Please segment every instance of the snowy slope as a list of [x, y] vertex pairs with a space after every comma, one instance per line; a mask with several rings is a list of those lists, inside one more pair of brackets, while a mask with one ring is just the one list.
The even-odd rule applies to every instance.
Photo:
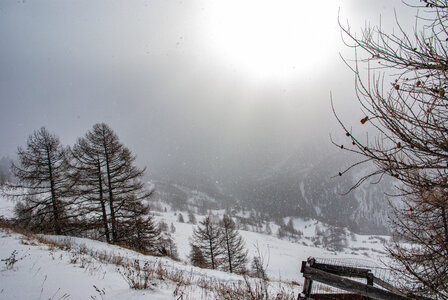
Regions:
[[[0, 234], [0, 255], [2, 262], [0, 269], [0, 299], [124, 299], [147, 299], [150, 293], [152, 299], [172, 299], [172, 292], [161, 289], [153, 291], [137, 291], [130, 289], [126, 282], [113, 265], [107, 265], [91, 262], [89, 267], [71, 263], [72, 256], [69, 252], [57, 249], [49, 250], [47, 246], [26, 240], [23, 236], [2, 230]], [[11, 269], [6, 267], [5, 260], [11, 258], [13, 251], [17, 251], [14, 257], [18, 260]], [[95, 246], [95, 241], [87, 246]]]
[[[244, 282], [241, 276], [218, 271], [196, 268], [188, 264], [188, 256], [190, 249], [190, 239], [195, 225], [177, 221], [179, 212], [167, 212], [156, 212], [155, 218], [174, 225], [175, 229], [173, 236], [178, 246], [180, 262], [165, 258], [146, 256], [127, 249], [87, 239], [58, 236], [47, 236], [47, 238], [70, 246], [63, 250], [55, 246], [43, 244], [38, 241], [1, 228], [0, 231], [0, 299], [156, 299], [177, 299], [181, 293], [185, 299], [217, 299], [216, 293], [200, 287], [205, 281], [214, 286], [218, 283], [240, 286]], [[296, 295], [301, 286], [287, 284], [292, 281], [302, 283], [303, 279], [300, 273], [301, 262], [311, 256], [355, 260], [368, 260], [370, 264], [377, 264], [384, 256], [382, 241], [388, 237], [366, 236], [351, 234], [346, 248], [339, 252], [329, 251], [321, 247], [317, 247], [311, 242], [317, 230], [324, 230], [327, 225], [315, 220], [295, 218], [293, 223], [295, 228], [304, 234], [297, 240], [279, 239], [274, 235], [240, 230], [248, 248], [250, 259], [258, 255], [262, 256], [270, 281], [270, 289], [274, 295], [282, 288]], [[183, 279], [189, 281], [189, 285], [180, 287], [177, 282], [166, 278], [158, 279], [156, 275], [150, 290], [132, 290], [119, 270], [123, 270], [123, 266], [99, 260], [99, 254], [105, 254], [109, 257], [119, 257], [121, 261], [130, 263], [136, 260], [149, 263], [156, 269], [159, 265], [169, 274], [180, 274]], [[12, 203], [0, 197], [0, 216], [8, 218], [12, 216]], [[271, 222], [272, 231], [276, 232], [279, 227]], [[222, 215], [224, 211], [212, 211], [218, 215]], [[201, 221], [203, 216], [196, 215], [197, 221]], [[10, 261], [15, 261], [11, 267], [7, 267]], [[187, 212], [182, 212], [186, 221]]]
[[[0, 229], [0, 255], [2, 262], [0, 269], [0, 299], [137, 299], [182, 299], [203, 299], [217, 299], [219, 294], [214, 288], [245, 286], [242, 276], [217, 271], [196, 268], [170, 259], [143, 255], [130, 250], [87, 239], [71, 238], [60, 236], [46, 236], [47, 244], [32, 237], [28, 238], [5, 229]], [[131, 275], [127, 277], [126, 265], [132, 265], [137, 259], [142, 267], [146, 262], [150, 267], [150, 284], [149, 288], [142, 290], [131, 289], [126, 279], [135, 275], [135, 268]], [[272, 282], [269, 287], [269, 292], [275, 296], [280, 290], [287, 290], [290, 295], [297, 295], [299, 287], [285, 284]], [[59, 241], [55, 247], [50, 241]], [[249, 279], [251, 284], [255, 284], [255, 279]]]

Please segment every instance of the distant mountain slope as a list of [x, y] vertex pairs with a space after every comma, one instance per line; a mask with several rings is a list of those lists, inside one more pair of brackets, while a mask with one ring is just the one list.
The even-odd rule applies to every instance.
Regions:
[[317, 218], [336, 225], [348, 226], [355, 231], [365, 233], [387, 233], [387, 222], [388, 200], [385, 193], [391, 193], [393, 189], [392, 181], [388, 178], [384, 178], [379, 184], [365, 183], [350, 193], [344, 195], [361, 177], [370, 171], [365, 167], [351, 171], [341, 176], [337, 176], [338, 172], [354, 163], [353, 156], [347, 157], [346, 153], [337, 150], [330, 154], [316, 151], [301, 149], [281, 164], [259, 176], [259, 177], [239, 188], [239, 195], [243, 202], [263, 211], [267, 211], [274, 215], [281, 216], [293, 215]]
[[177, 173], [172, 169], [173, 175], [160, 179], [151, 179], [156, 187], [154, 196], [178, 209], [183, 210], [187, 209], [187, 204], [195, 206], [203, 212], [207, 210], [239, 205], [243, 207], [255, 209], [266, 214], [272, 218], [291, 216], [311, 217], [340, 226], [347, 226], [356, 232], [368, 234], [383, 234], [388, 232], [388, 218], [389, 200], [385, 193], [394, 194], [394, 181], [385, 176], [378, 185], [366, 182], [348, 194], [344, 194], [363, 176], [374, 169], [373, 165], [362, 166], [354, 169], [341, 176], [337, 176], [338, 172], [342, 171], [358, 160], [353, 154], [337, 148], [322, 148], [310, 144], [302, 147], [287, 157], [277, 159], [260, 167], [257, 172], [241, 174], [237, 170], [220, 178], [205, 175]]

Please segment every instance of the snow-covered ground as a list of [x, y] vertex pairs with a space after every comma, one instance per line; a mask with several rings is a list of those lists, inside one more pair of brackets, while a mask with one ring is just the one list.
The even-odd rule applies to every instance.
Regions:
[[[310, 257], [325, 258], [333, 258], [362, 261], [367, 265], [382, 265], [381, 261], [385, 255], [384, 251], [383, 240], [387, 240], [388, 236], [375, 236], [351, 234], [348, 238], [349, 243], [345, 250], [340, 252], [329, 251], [325, 249], [314, 246], [310, 240], [315, 234], [316, 226], [322, 229], [326, 229], [326, 225], [315, 220], [310, 219], [306, 221], [302, 219], [298, 218], [294, 220], [294, 228], [303, 232], [303, 236], [296, 242], [278, 238], [275, 234], [270, 235], [248, 231], [239, 230], [246, 243], [250, 258], [260, 254], [264, 260], [269, 278], [280, 280], [296, 281], [301, 282], [303, 281], [300, 271], [301, 262]], [[155, 217], [160, 220], [164, 220], [168, 225], [173, 224], [176, 229], [173, 235], [179, 248], [179, 255], [182, 260], [186, 260], [190, 250], [189, 244], [193, 229], [196, 225], [177, 222], [177, 216], [172, 212], [165, 213], [157, 213]], [[271, 224], [274, 234], [278, 226]], [[202, 220], [202, 217], [196, 216], [198, 222]], [[183, 213], [186, 221], [186, 213]]]
[[[0, 235], [0, 255], [2, 262], [0, 273], [0, 299], [126, 299], [148, 299], [149, 293], [152, 299], [172, 299], [172, 290], [167, 290], [160, 288], [150, 291], [139, 291], [130, 289], [127, 283], [117, 270], [115, 265], [102, 264], [85, 258], [85, 265], [79, 258], [79, 263], [73, 263], [74, 255], [69, 252], [55, 248], [50, 250], [46, 245], [27, 240], [21, 235], [1, 230]], [[137, 254], [131, 255], [125, 251], [116, 247], [89, 240], [74, 239], [78, 245], [85, 245], [88, 249], [106, 250], [116, 254], [120, 253], [129, 258], [139, 257]], [[17, 260], [11, 268], [7, 267], [7, 260], [13, 257]]]
[[[183, 292], [183, 299], [216, 299], [216, 294], [201, 288], [201, 281], [238, 285], [244, 282], [241, 276], [223, 272], [196, 268], [188, 264], [187, 259], [190, 249], [190, 239], [195, 225], [178, 222], [178, 212], [155, 212], [155, 218], [175, 227], [173, 235], [177, 244], [180, 258], [179, 262], [166, 258], [146, 256], [127, 249], [87, 239], [56, 236], [45, 237], [71, 246], [63, 250], [42, 243], [5, 229], [0, 229], [0, 299], [178, 299]], [[384, 255], [382, 241], [385, 237], [366, 236], [350, 234], [348, 246], [341, 252], [330, 251], [314, 246], [310, 239], [316, 234], [316, 228], [325, 229], [326, 225], [314, 220], [305, 220], [297, 218], [294, 222], [294, 228], [304, 233], [299, 240], [293, 242], [270, 235], [248, 231], [240, 231], [246, 243], [250, 258], [258, 255], [262, 256], [270, 280], [270, 289], [288, 289], [296, 295], [301, 288], [297, 285], [287, 285], [292, 281], [302, 283], [303, 279], [300, 273], [301, 262], [311, 256], [355, 260], [366, 260], [371, 264], [377, 264]], [[114, 263], [98, 260], [99, 252], [131, 262], [137, 259], [142, 263], [148, 262], [155, 268], [160, 265], [171, 274], [180, 274], [191, 281], [191, 285], [180, 287], [178, 282], [168, 279], [154, 279], [152, 289], [136, 290], [130, 288], [123, 274], [123, 267]], [[12, 217], [13, 202], [0, 197], [0, 216], [7, 218]], [[272, 231], [276, 232], [277, 225], [271, 223]], [[185, 221], [187, 221], [187, 213], [182, 211]], [[203, 217], [196, 215], [198, 223]]]
[[[0, 229], [0, 299], [181, 299], [216, 299], [218, 294], [213, 289], [203, 288], [204, 285], [216, 287], [220, 283], [231, 287], [244, 285], [244, 281], [242, 276], [219, 271], [196, 268], [184, 263], [165, 258], [143, 255], [134, 251], [88, 239], [59, 236], [40, 236], [51, 243], [46, 243], [41, 240], [31, 237], [27, 237], [7, 229]], [[148, 289], [140, 290], [131, 289], [126, 278], [135, 278], [135, 269], [130, 273], [126, 273], [126, 265], [132, 265], [137, 259], [141, 267], [147, 262], [150, 267], [150, 285]], [[289, 295], [296, 295], [301, 287], [273, 281], [269, 285], [269, 289], [274, 295], [283, 289], [289, 291]], [[254, 279], [250, 279], [252, 285], [257, 283]], [[55, 247], [51, 241], [59, 242]]]

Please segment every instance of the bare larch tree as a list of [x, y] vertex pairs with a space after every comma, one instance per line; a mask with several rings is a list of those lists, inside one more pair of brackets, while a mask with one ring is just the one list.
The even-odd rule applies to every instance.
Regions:
[[[75, 184], [74, 189], [78, 197], [77, 202], [79, 209], [86, 217], [85, 221], [87, 229], [93, 228], [98, 230], [98, 223], [101, 224], [103, 235], [108, 243], [111, 242], [108, 216], [107, 209], [107, 203], [105, 171], [105, 165], [103, 156], [101, 151], [102, 149], [85, 137], [79, 138], [71, 150], [72, 162], [72, 166], [75, 171], [73, 172]], [[98, 216], [100, 216], [101, 221], [98, 222]]]
[[[84, 138], [79, 139], [73, 148], [72, 153], [76, 171], [77, 191], [89, 204], [83, 207], [90, 209], [90, 212], [97, 213], [101, 216], [103, 230], [107, 241], [113, 243], [124, 243], [128, 239], [132, 238], [132, 234], [126, 230], [132, 222], [145, 223], [151, 222], [149, 218], [147, 205], [141, 202], [150, 196], [151, 191], [145, 188], [141, 180], [145, 170], [139, 169], [134, 165], [135, 157], [120, 141], [118, 137], [108, 125], [102, 123], [94, 125], [91, 131], [87, 132]], [[148, 230], [152, 231], [153, 227], [147, 226]], [[142, 227], [135, 224], [131, 226]]]
[[67, 175], [68, 166], [67, 159], [67, 150], [62, 146], [58, 137], [48, 132], [46, 128], [43, 127], [28, 137], [26, 148], [18, 147], [17, 154], [17, 163], [12, 163], [11, 170], [17, 180], [17, 183], [11, 183], [8, 187], [8, 196], [20, 201], [17, 211], [20, 212], [19, 218], [27, 215], [28, 220], [23, 220], [29, 224], [31, 229], [58, 234], [63, 234], [68, 218], [68, 202], [66, 197], [70, 186], [70, 181]]
[[211, 216], [206, 216], [193, 231], [193, 240], [191, 246], [192, 248], [197, 247], [201, 252], [208, 268], [217, 269], [221, 265], [223, 252], [222, 249], [222, 231], [219, 225], [213, 221]]
[[246, 271], [247, 257], [248, 252], [245, 248], [245, 244], [244, 241], [236, 227], [235, 223], [229, 215], [225, 214], [220, 222], [222, 230], [222, 246], [224, 254], [223, 261], [223, 269], [232, 273], [243, 273]]

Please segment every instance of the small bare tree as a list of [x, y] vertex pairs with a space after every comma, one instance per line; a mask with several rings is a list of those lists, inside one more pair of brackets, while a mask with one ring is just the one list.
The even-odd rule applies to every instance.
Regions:
[[229, 215], [225, 214], [220, 222], [222, 230], [222, 244], [221, 244], [224, 253], [223, 257], [223, 269], [232, 273], [243, 273], [246, 271], [247, 257], [248, 251], [246, 250], [244, 241], [242, 237], [236, 227], [235, 223]]
[[193, 266], [196, 266], [201, 268], [205, 268], [207, 267], [207, 263], [206, 259], [205, 259], [201, 249], [197, 246], [193, 244], [191, 244], [191, 248], [189, 256], [190, 261]]
[[260, 249], [258, 242], [257, 241], [254, 245], [256, 250], [256, 254], [253, 258], [251, 266], [251, 271], [252, 275], [261, 279], [266, 282], [268, 279], [267, 273], [267, 269], [269, 265], [270, 255], [269, 247], [267, 247], [267, 251], [263, 254]]
[[150, 212], [149, 206], [145, 205], [138, 201], [131, 201], [126, 204], [126, 218], [119, 219], [118, 234], [121, 237], [119, 242], [141, 251], [165, 255], [169, 255], [169, 251], [165, 249], [163, 237], [163, 234], [155, 222]]
[[205, 265], [209, 268], [216, 269], [221, 265], [222, 261], [223, 252], [222, 247], [222, 230], [218, 224], [213, 221], [211, 216], [207, 216], [193, 231], [193, 241], [191, 245], [192, 249], [192, 253], [196, 253], [195, 248], [200, 250], [202, 254], [203, 258], [206, 263]]
[[[368, 27], [363, 30], [361, 37], [357, 37], [348, 27], [341, 26], [347, 44], [355, 50], [355, 64], [347, 63], [354, 73], [357, 96], [364, 112], [360, 122], [365, 126], [370, 126], [369, 130], [378, 132], [375, 138], [366, 138], [355, 135], [343, 121], [335, 114], [347, 137], [348, 143], [334, 143], [339, 147], [363, 156], [364, 160], [339, 173], [340, 176], [351, 169], [364, 163], [372, 162], [378, 167], [375, 171], [361, 178], [354, 188], [372, 176], [390, 175], [401, 182], [400, 191], [403, 201], [393, 207], [394, 242], [387, 249], [397, 263], [396, 269], [405, 280], [409, 292], [433, 295], [441, 299], [448, 299], [448, 187], [447, 183], [448, 169], [448, 62], [448, 1], [427, 0], [416, 3], [424, 8], [426, 18], [418, 18], [413, 34], [409, 34], [398, 24], [399, 32], [390, 34], [383, 31], [381, 27]], [[367, 65], [367, 74], [363, 71]]]

